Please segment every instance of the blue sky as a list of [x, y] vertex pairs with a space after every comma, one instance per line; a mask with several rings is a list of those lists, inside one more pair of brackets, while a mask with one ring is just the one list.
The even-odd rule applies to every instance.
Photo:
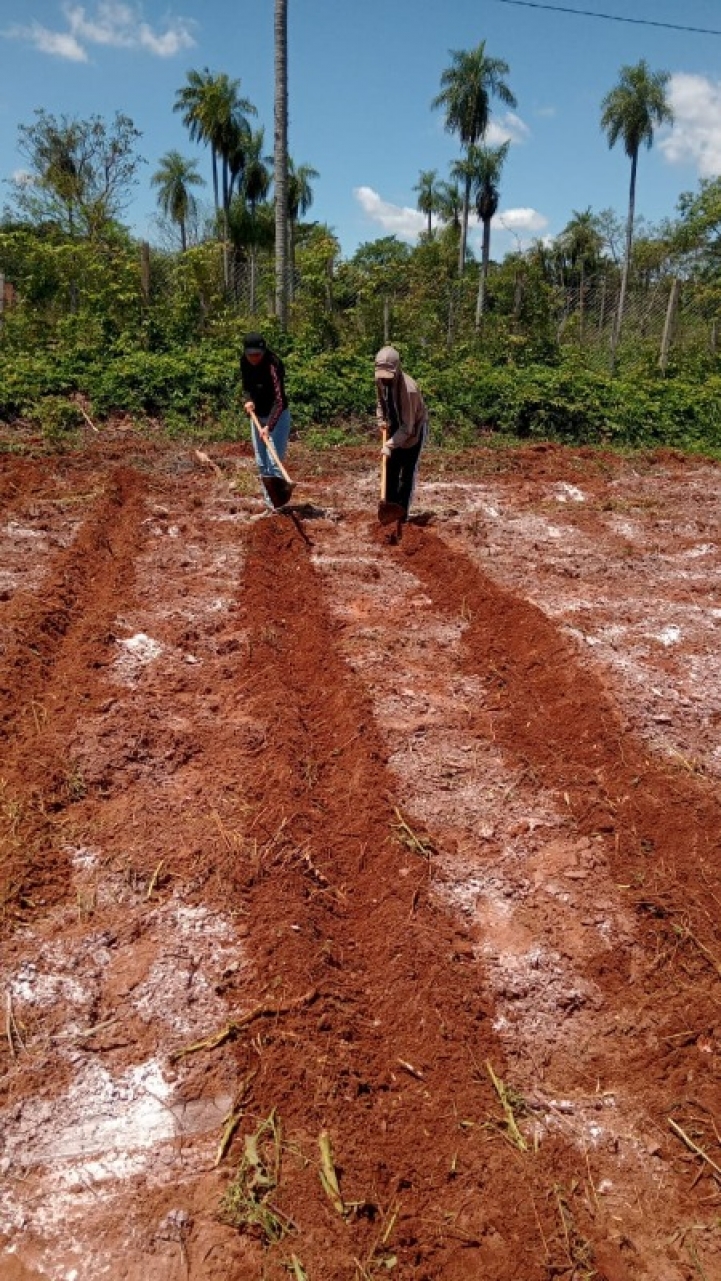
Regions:
[[[652, 69], [670, 71], [675, 125], [660, 131], [652, 151], [641, 153], [636, 210], [652, 224], [674, 214], [679, 193], [697, 189], [699, 178], [721, 175], [721, 37], [642, 24], [639, 20], [721, 30], [721, 3], [713, 0], [558, 0], [566, 6], [639, 19], [636, 24], [552, 11], [501, 0], [450, 0], [445, 5], [421, 0], [289, 0], [290, 152], [297, 164], [311, 164], [319, 173], [309, 216], [332, 226], [347, 257], [363, 242], [393, 233], [412, 244], [424, 225], [413, 190], [422, 169], [435, 169], [443, 181], [460, 153], [457, 140], [444, 131], [442, 112], [430, 109], [451, 50], [470, 49], [485, 39], [488, 53], [509, 63], [508, 82], [519, 103], [514, 113], [494, 104], [489, 141], [512, 140], [491, 247], [496, 257], [537, 237], [558, 235], [575, 210], [626, 210], [629, 164], [620, 144], [611, 152], [599, 124], [601, 99], [616, 84], [621, 67], [645, 58]], [[171, 3], [56, 0], [0, 0], [0, 180], [10, 180], [24, 164], [16, 146], [18, 125], [31, 123], [37, 107], [59, 116], [112, 119], [117, 110], [129, 115], [143, 136], [138, 148], [147, 162], [124, 218], [138, 235], [158, 240], [156, 195], [149, 180], [163, 154], [172, 148], [196, 159], [209, 184], [200, 197], [211, 202], [209, 153], [190, 141], [172, 104], [190, 69], [220, 71], [241, 82], [241, 93], [255, 103], [271, 152], [273, 125], [273, 0], [175, 0]], [[478, 229], [471, 228], [471, 245], [478, 246]], [[11, 193], [4, 184], [2, 204]]]

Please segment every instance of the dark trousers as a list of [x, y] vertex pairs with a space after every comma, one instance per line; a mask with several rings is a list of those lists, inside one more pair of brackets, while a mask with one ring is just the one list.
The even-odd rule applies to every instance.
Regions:
[[410, 508], [416, 481], [420, 456], [426, 437], [427, 428], [425, 424], [417, 444], [407, 448], [400, 447], [392, 450], [386, 464], [386, 501], [401, 505], [404, 509], [407, 517]]

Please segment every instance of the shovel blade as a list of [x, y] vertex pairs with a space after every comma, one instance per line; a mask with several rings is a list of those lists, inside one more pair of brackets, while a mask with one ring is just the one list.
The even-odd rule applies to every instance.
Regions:
[[381, 525], [388, 525], [406, 520], [406, 512], [404, 507], [399, 504], [382, 500], [378, 506], [378, 520]]
[[264, 476], [261, 478], [272, 505], [277, 509], [286, 506], [290, 500], [294, 486], [294, 484], [280, 477], [268, 476]]

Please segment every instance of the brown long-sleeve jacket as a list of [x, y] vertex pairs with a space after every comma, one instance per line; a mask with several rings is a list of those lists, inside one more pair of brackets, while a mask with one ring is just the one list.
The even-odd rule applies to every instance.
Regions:
[[376, 379], [376, 393], [377, 397], [376, 414], [379, 427], [386, 423], [391, 425], [383, 396], [384, 385], [392, 397], [399, 425], [395, 429], [387, 442], [391, 448], [409, 448], [417, 444], [420, 439], [428, 417], [425, 403], [417, 383], [401, 369], [391, 381], [386, 380], [384, 384]]

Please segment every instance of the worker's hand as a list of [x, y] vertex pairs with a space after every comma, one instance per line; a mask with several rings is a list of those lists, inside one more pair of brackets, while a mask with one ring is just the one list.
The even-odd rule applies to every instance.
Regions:
[[382, 456], [386, 458], [390, 458], [392, 451], [391, 447], [388, 443], [384, 443], [381, 449]]
[[244, 408], [245, 412], [249, 415], [255, 410], [255, 406], [253, 400], [247, 400], [244, 404]]

